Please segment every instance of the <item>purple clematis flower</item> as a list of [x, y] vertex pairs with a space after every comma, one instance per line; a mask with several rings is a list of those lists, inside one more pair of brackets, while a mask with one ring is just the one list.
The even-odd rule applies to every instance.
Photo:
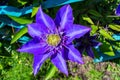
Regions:
[[34, 59], [33, 68], [34, 75], [36, 75], [39, 70], [41, 66], [45, 61], [48, 58], [50, 58], [52, 63], [62, 72], [67, 75], [68, 75], [68, 72], [66, 64], [66, 60], [69, 60], [83, 64], [82, 58], [79, 52], [74, 46], [72, 43], [72, 41], [76, 38], [82, 37], [85, 34], [91, 29], [84, 26], [76, 24], [73, 24], [73, 20], [72, 9], [70, 6], [71, 5], [65, 5], [58, 11], [54, 20], [42, 11], [41, 6], [39, 9], [36, 16], [36, 23], [28, 24], [28, 31], [29, 35], [33, 38], [32, 40], [25, 44], [19, 49], [17, 50], [20, 52], [26, 52], [30, 53], [34, 55]]
[[83, 53], [85, 50], [86, 52], [90, 57], [94, 58], [94, 54], [92, 50], [92, 47], [97, 47], [101, 45], [101, 43], [95, 40], [97, 36], [96, 35], [92, 36], [90, 36], [90, 32], [88, 32], [88, 33], [84, 35], [84, 36], [79, 39], [76, 39], [76, 43], [77, 41], [76, 46], [78, 48], [81, 53]]
[[118, 16], [120, 16], [120, 3], [116, 9], [115, 14]]

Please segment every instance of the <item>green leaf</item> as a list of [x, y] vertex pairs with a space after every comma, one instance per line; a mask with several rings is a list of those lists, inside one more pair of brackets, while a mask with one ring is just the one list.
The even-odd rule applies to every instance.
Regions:
[[96, 11], [94, 10], [89, 10], [89, 14], [93, 14], [91, 15], [98, 17], [102, 17], [102, 15]]
[[91, 31], [91, 35], [93, 35], [97, 32], [98, 28], [99, 27], [95, 25], [91, 25], [92, 30]]
[[8, 16], [10, 18], [20, 24], [29, 24], [33, 22], [33, 19], [23, 18], [25, 17], [20, 17]]
[[109, 56], [115, 56], [115, 54], [113, 50], [112, 45], [106, 41], [102, 42], [102, 45], [100, 46], [100, 50], [105, 54]]
[[28, 29], [27, 31], [27, 27], [25, 27], [20, 30], [20, 31], [16, 33], [11, 41], [11, 45], [12, 44], [15, 42], [22, 36], [26, 33], [27, 33]]
[[81, 17], [84, 18], [82, 19], [93, 25], [94, 24], [92, 20], [91, 21], [91, 17], [90, 19], [89, 17], [85, 15], [86, 16]]
[[0, 46], [1, 48], [2, 44], [0, 41]]
[[8, 5], [18, 7], [25, 6], [23, 5], [27, 4], [27, 2], [28, 0], [27, 1], [23, 0], [9, 0]]
[[27, 4], [27, 1], [29, 0], [17, 0], [18, 2], [19, 3], [23, 5]]
[[54, 76], [56, 71], [57, 71], [57, 69], [52, 63], [52, 67], [51, 65], [49, 72], [48, 70], [46, 77], [45, 78], [45, 80], [48, 80]]
[[99, 31], [101, 35], [110, 40], [114, 40], [114, 38], [112, 38], [112, 37], [106, 30], [102, 29]]
[[120, 25], [113, 24], [109, 24], [109, 28], [110, 28], [116, 31], [120, 32]]
[[0, 70], [4, 69], [3, 68], [2, 64], [0, 64]]
[[39, 8], [40, 7], [33, 7], [32, 12], [32, 13], [31, 17], [35, 16]]
[[111, 42], [111, 44], [115, 50], [120, 50], [120, 41], [113, 41], [115, 42]]

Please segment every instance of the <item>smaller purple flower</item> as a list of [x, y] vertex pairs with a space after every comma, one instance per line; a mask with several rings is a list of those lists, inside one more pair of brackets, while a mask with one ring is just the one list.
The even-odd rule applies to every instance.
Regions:
[[116, 9], [115, 14], [118, 16], [120, 16], [120, 3]]
[[84, 36], [79, 39], [76, 39], [76, 46], [80, 52], [81, 53], [83, 54], [84, 50], [90, 57], [94, 58], [94, 54], [92, 50], [92, 47], [97, 47], [101, 45], [101, 43], [95, 40], [97, 36], [96, 35], [92, 36], [90, 36], [90, 32], [88, 32], [88, 33], [84, 35]]
[[19, 49], [17, 50], [20, 52], [25, 52], [32, 53], [34, 56], [33, 69], [34, 75], [36, 75], [42, 65], [45, 61], [46, 59], [50, 58], [52, 63], [62, 72], [67, 75], [68, 75], [67, 65], [66, 64], [66, 60], [70, 60], [78, 63], [83, 64], [82, 58], [79, 52], [74, 46], [72, 43], [72, 42], [75, 38], [79, 38], [83, 36], [85, 34], [90, 31], [90, 28], [88, 28], [84, 26], [76, 24], [73, 24], [73, 20], [72, 9], [70, 5], [65, 5], [57, 12], [56, 17], [54, 20], [42, 11], [41, 6], [39, 9], [36, 16], [36, 23], [29, 24], [28, 27], [28, 31], [29, 35], [33, 38], [32, 40], [25, 44]]

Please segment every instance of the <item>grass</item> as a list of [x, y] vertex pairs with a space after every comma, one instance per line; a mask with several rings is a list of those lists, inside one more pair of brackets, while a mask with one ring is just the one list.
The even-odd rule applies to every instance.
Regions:
[[[118, 59], [114, 59], [116, 60], [109, 61], [98, 63], [93, 63], [92, 59], [89, 57], [83, 57], [85, 64], [83, 65], [68, 61], [67, 64], [68, 64], [69, 76], [65, 76], [65, 75], [58, 71], [57, 71], [54, 75], [50, 80], [120, 80], [120, 60]], [[44, 80], [46, 74], [49, 69], [50, 64], [51, 64], [49, 60], [45, 62], [37, 75], [38, 76], [33, 76], [32, 71], [32, 57], [33, 59], [32, 55], [27, 54], [17, 53], [14, 51], [12, 51], [12, 56], [11, 58], [7, 57], [9, 58], [1, 58], [0, 61], [3, 61], [0, 64], [0, 80], [22, 80], [20, 79], [25, 80], [42, 80], [40, 79]]]

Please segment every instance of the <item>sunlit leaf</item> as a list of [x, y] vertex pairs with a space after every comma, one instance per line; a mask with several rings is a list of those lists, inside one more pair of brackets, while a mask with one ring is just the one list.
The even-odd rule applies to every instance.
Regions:
[[92, 20], [90, 20], [92, 19], [87, 16], [83, 16], [82, 18], [84, 18], [82, 19], [93, 25], [94, 24]]
[[11, 45], [12, 44], [15, 42], [22, 36], [26, 33], [27, 33], [27, 27], [22, 28], [19, 32], [16, 33], [11, 41]]
[[32, 12], [32, 13], [31, 17], [35, 16], [37, 12], [39, 7], [33, 7]]
[[93, 35], [97, 32], [98, 28], [99, 27], [95, 25], [91, 25], [92, 30], [91, 31], [92, 36]]
[[106, 41], [101, 43], [103, 44], [100, 46], [100, 50], [105, 54], [109, 56], [115, 56], [113, 49], [111, 44]]
[[21, 4], [23, 5], [27, 4], [28, 0], [16, 0]]
[[102, 29], [99, 31], [101, 35], [105, 37], [105, 38], [110, 40], [114, 40], [114, 38], [112, 38], [112, 37], [106, 30]]
[[57, 68], [53, 65], [51, 65], [50, 69], [47, 73], [46, 78], [45, 76], [45, 80], [48, 80], [54, 76], [56, 71], [57, 71]]
[[109, 24], [109, 27], [114, 30], [120, 32], [120, 25], [113, 24]]
[[28, 24], [33, 22], [33, 19], [23, 18], [25, 17], [20, 17], [8, 16], [9, 17], [13, 20], [20, 24]]

